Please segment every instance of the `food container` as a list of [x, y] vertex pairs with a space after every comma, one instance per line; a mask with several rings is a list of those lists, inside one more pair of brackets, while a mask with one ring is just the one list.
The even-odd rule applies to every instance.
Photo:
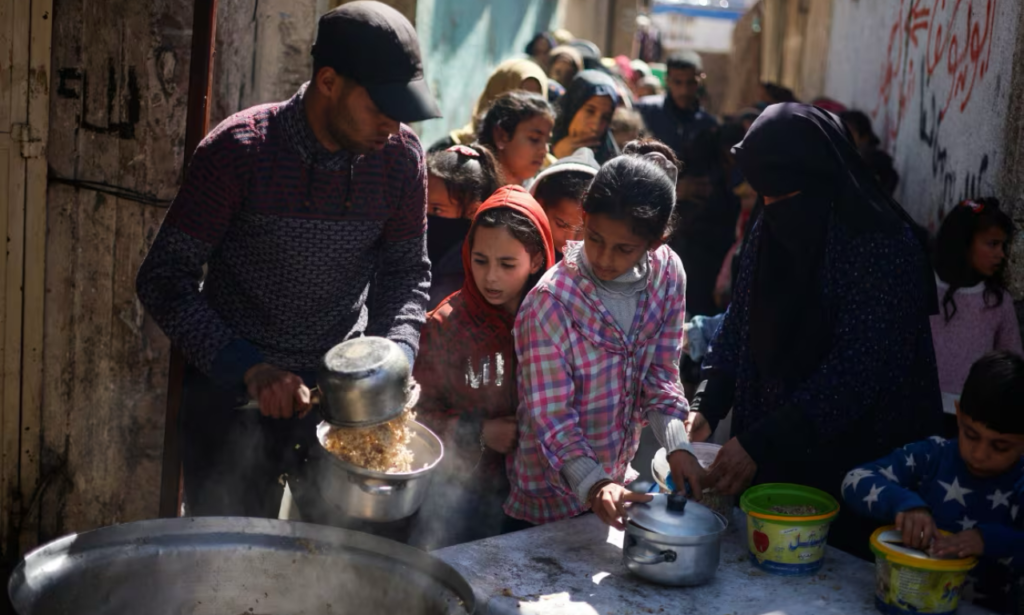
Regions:
[[[672, 493], [678, 490], [671, 475], [665, 449], [661, 448], [656, 452], [652, 462], [652, 474], [661, 489], [662, 493]], [[703, 489], [701, 503], [722, 515], [726, 520], [731, 520], [736, 503], [735, 496], [720, 494], [708, 489]], [[702, 468], [707, 470], [716, 458], [721, 445], [709, 443], [692, 443], [693, 452]]]
[[815, 574], [823, 565], [829, 528], [838, 513], [839, 505], [833, 497], [823, 491], [799, 485], [778, 483], [761, 485], [750, 488], [741, 496], [740, 507], [747, 515], [748, 546], [752, 563], [768, 573], [786, 576]]
[[461, 574], [444, 562], [418, 549], [365, 533], [312, 524], [267, 519], [207, 517], [139, 521], [61, 537], [29, 553], [11, 575], [8, 586], [11, 602], [18, 615], [88, 614], [93, 615], [232, 615], [236, 614], [313, 615], [357, 615], [382, 613], [428, 615], [469, 615], [476, 609], [473, 591]]
[[332, 424], [344, 427], [366, 427], [386, 422], [399, 416], [406, 407], [413, 386], [410, 379], [411, 367], [407, 357], [397, 343], [385, 338], [368, 336], [353, 339], [337, 345], [325, 354], [317, 374], [317, 385], [320, 391], [320, 412], [323, 419]]
[[888, 615], [921, 614], [951, 614], [956, 611], [966, 576], [978, 563], [976, 558], [954, 559], [942, 559], [932, 558], [922, 551], [903, 546], [902, 533], [891, 526], [877, 529], [870, 538], [870, 546], [876, 557], [876, 606], [879, 611]]
[[701, 504], [688, 500], [681, 494], [654, 494], [651, 502], [629, 505], [623, 551], [623, 563], [631, 573], [658, 584], [673, 586], [688, 586], [706, 583], [713, 577], [719, 564], [721, 535], [727, 526], [725, 518]]
[[324, 421], [317, 427], [317, 436], [321, 445], [316, 456], [315, 478], [322, 497], [333, 507], [346, 516], [364, 521], [389, 522], [407, 518], [416, 512], [422, 504], [429, 489], [433, 471], [443, 459], [444, 448], [440, 439], [426, 426], [414, 421], [411, 425], [412, 438], [408, 446], [413, 456], [413, 471], [406, 473], [387, 473], [374, 471], [351, 464], [330, 453], [323, 445], [331, 425]]

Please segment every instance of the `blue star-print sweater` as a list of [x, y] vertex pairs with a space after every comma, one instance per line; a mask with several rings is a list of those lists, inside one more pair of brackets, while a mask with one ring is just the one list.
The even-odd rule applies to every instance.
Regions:
[[858, 467], [849, 472], [842, 484], [843, 499], [848, 506], [860, 514], [892, 524], [898, 513], [917, 508], [928, 508], [940, 529], [955, 533], [973, 529], [980, 530], [986, 550], [978, 566], [969, 577], [964, 597], [999, 612], [1016, 612], [1012, 605], [1024, 566], [1024, 460], [1019, 461], [1010, 471], [994, 478], [978, 478], [971, 474], [959, 453], [958, 441], [934, 437], [910, 444], [881, 459]]

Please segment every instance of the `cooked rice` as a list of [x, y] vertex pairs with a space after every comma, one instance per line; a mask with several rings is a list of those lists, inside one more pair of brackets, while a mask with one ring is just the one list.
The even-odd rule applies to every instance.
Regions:
[[402, 414], [389, 422], [365, 428], [345, 428], [332, 426], [325, 435], [323, 445], [330, 452], [339, 458], [353, 465], [374, 471], [392, 474], [407, 473], [412, 470], [413, 454], [408, 446], [411, 441], [413, 433], [412, 426], [415, 421], [416, 415], [412, 409], [418, 399], [419, 386], [412, 382], [406, 407]]

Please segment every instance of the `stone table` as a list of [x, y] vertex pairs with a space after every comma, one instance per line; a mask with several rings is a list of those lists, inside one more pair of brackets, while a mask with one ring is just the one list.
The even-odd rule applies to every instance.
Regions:
[[[811, 577], [790, 578], [767, 575], [749, 564], [743, 514], [737, 514], [733, 527], [723, 537], [721, 563], [713, 581], [701, 587], [673, 588], [654, 585], [631, 575], [621, 563], [623, 533], [606, 526], [593, 514], [506, 535], [440, 550], [433, 553], [459, 570], [474, 588], [482, 615], [589, 615], [600, 614], [633, 615], [655, 614], [718, 615], [878, 615], [874, 605], [874, 566], [830, 547], [821, 573]], [[981, 615], [989, 612], [966, 604], [957, 611], [961, 615]]]

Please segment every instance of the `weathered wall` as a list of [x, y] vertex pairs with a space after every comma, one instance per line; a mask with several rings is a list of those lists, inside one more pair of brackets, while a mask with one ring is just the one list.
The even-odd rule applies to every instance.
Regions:
[[905, 0], [885, 2], [858, 0], [834, 0], [826, 94], [870, 115], [883, 145], [893, 156], [901, 177], [897, 196], [909, 212], [934, 232], [946, 210], [963, 197], [990, 194], [1007, 197], [1000, 175], [1005, 155], [1004, 135], [1010, 104], [1020, 106], [1022, 92], [1014, 80], [1014, 55], [1019, 37], [1021, 3], [1014, 0]]
[[503, 60], [524, 53], [526, 45], [536, 32], [552, 29], [558, 0], [521, 0], [514, 2], [506, 0], [419, 0], [417, 7], [417, 26], [424, 58], [427, 78], [444, 115], [442, 119], [427, 121], [418, 126], [423, 142], [429, 144], [469, 121], [473, 106], [494, 67]]
[[218, 7], [211, 126], [237, 111], [259, 104], [287, 99], [309, 78], [312, 70], [311, 47], [314, 40], [318, 8], [316, 0], [219, 0]]
[[33, 512], [39, 515], [41, 541], [69, 532], [155, 516], [157, 511], [168, 353], [166, 340], [146, 316], [133, 291], [135, 275], [180, 180], [191, 35], [192, 3], [188, 0], [54, 0], [50, 125], [47, 159], [53, 173], [62, 179], [106, 183], [100, 190], [51, 182], [47, 198], [46, 282], [41, 477], [41, 495]]

